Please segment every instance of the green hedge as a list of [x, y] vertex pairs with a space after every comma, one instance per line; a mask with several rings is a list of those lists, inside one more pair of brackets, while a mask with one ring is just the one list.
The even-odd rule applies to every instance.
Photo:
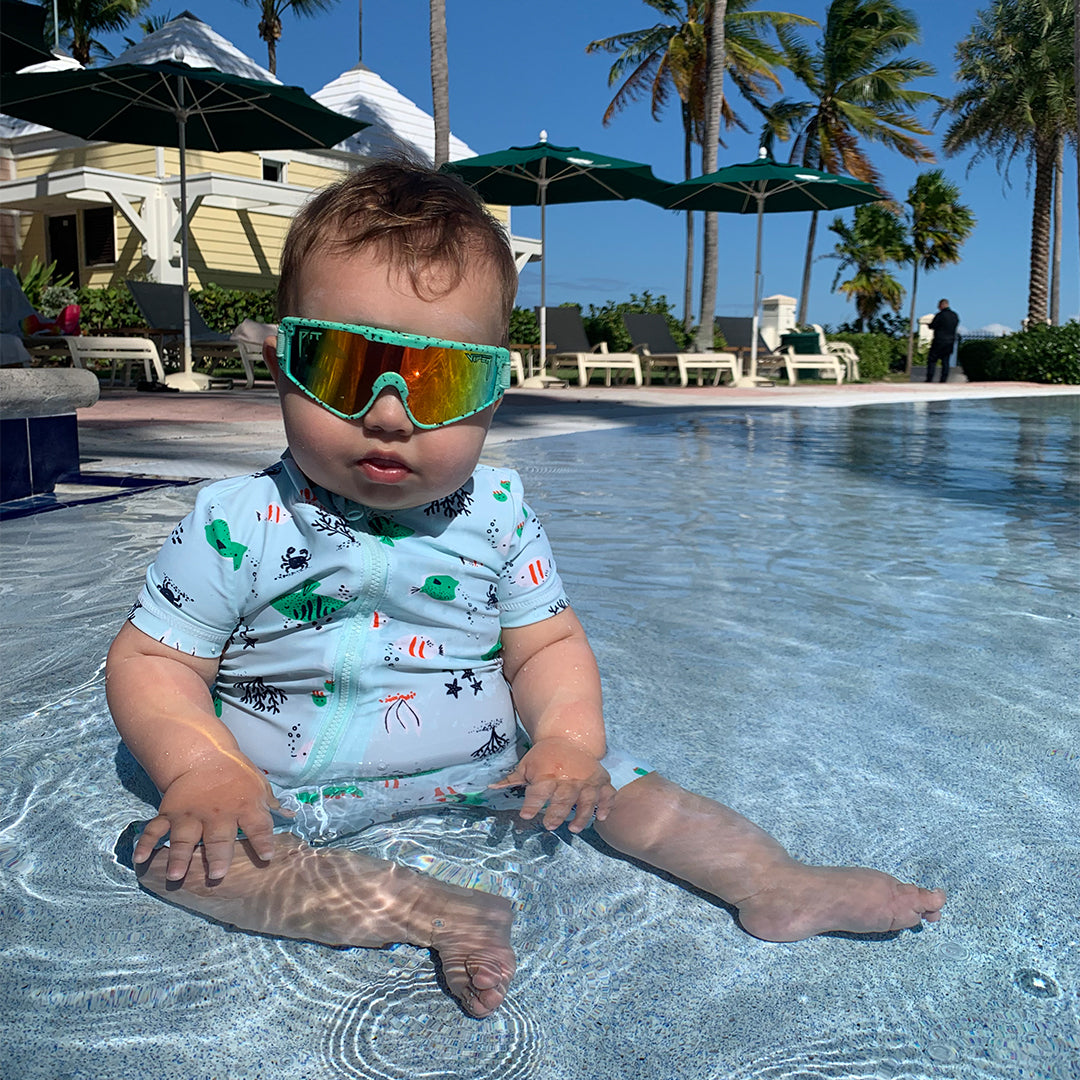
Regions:
[[[203, 290], [192, 290], [191, 295], [196, 307], [212, 330], [223, 333], [230, 333], [246, 318], [269, 323], [275, 322], [275, 289], [253, 291], [223, 288], [210, 282]], [[128, 287], [123, 285], [107, 287], [84, 287], [77, 291], [77, 301], [81, 308], [80, 325], [84, 333], [144, 327], [145, 323]]]
[[839, 333], [827, 335], [829, 340], [848, 342], [854, 347], [859, 357], [859, 369], [860, 381], [872, 381], [885, 379], [892, 371], [904, 370], [906, 355], [906, 342], [882, 333]]
[[961, 341], [958, 352], [958, 361], [969, 381], [993, 381], [1002, 380], [1074, 385], [1080, 384], [1080, 322], [1074, 320], [1061, 326], [1037, 325], [1028, 330], [1001, 338]]

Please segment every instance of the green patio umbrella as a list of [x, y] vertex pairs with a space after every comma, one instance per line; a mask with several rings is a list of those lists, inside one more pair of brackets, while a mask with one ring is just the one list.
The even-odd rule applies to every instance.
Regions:
[[14, 72], [23, 67], [49, 61], [54, 58], [45, 41], [45, 29], [46, 13], [44, 8], [37, 4], [25, 3], [20, 0], [0, 0], [0, 68], [4, 72]]
[[[190, 66], [182, 61], [182, 49], [177, 60], [142, 63], [116, 63], [92, 69], [0, 76], [0, 99], [4, 113], [88, 139], [175, 147], [180, 149], [181, 277], [186, 291], [188, 282], [188, 236], [185, 153], [188, 148], [215, 151], [326, 148], [369, 125], [329, 110], [308, 96], [302, 89], [226, 73], [207, 66]], [[183, 303], [184, 376], [170, 376], [170, 381], [187, 389], [204, 389], [205, 378], [193, 375], [188, 304]]]
[[695, 210], [757, 215], [757, 221], [751, 349], [750, 380], [756, 379], [757, 346], [761, 284], [762, 227], [764, 214], [840, 209], [887, 198], [870, 183], [797, 165], [778, 163], [762, 147], [757, 160], [725, 167], [715, 172], [673, 184], [654, 201], [667, 208], [680, 211]]
[[654, 201], [669, 185], [654, 176], [649, 165], [589, 152], [576, 147], [548, 144], [546, 132], [541, 132], [540, 142], [446, 163], [441, 169], [459, 176], [491, 204], [515, 206], [535, 205], [540, 207], [542, 248], [540, 300], [540, 351], [542, 370], [546, 362], [546, 208], [547, 204], [636, 199]]

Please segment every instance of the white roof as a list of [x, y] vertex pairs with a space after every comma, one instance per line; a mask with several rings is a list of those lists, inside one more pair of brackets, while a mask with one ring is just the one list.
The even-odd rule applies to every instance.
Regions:
[[[186, 11], [117, 56], [106, 65], [125, 63], [151, 63], [161, 61], [178, 61], [194, 68], [209, 68], [254, 79], [280, 84], [278, 79], [205, 23]], [[9, 138], [46, 132], [51, 128], [0, 114], [0, 138]]]
[[[414, 157], [418, 154], [430, 164], [434, 161], [434, 122], [432, 117], [375, 73], [360, 63], [311, 95], [316, 101], [337, 112], [372, 124], [333, 148], [368, 157], [406, 152]], [[474, 156], [475, 151], [451, 134], [449, 142], [449, 158], [453, 160]]]
[[106, 65], [133, 63], [149, 63], [165, 61], [179, 62], [194, 68], [208, 68], [253, 79], [280, 84], [280, 80], [190, 12], [185, 11], [117, 56]]

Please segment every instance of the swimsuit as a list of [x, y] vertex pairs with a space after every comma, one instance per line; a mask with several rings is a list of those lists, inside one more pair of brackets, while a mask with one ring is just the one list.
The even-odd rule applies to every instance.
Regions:
[[[264, 472], [211, 484], [199, 492], [195, 507], [165, 543], [128, 618], [148, 636], [195, 656], [221, 659], [213, 694], [214, 707], [248, 759], [264, 771], [283, 807], [296, 816], [281, 822], [306, 839], [329, 839], [413, 808], [451, 802], [502, 808], [520, 804], [522, 789], [489, 793], [486, 785], [508, 774], [521, 753], [520, 732], [499, 655], [501, 628], [524, 626], [551, 617], [568, 606], [545, 532], [524, 500], [520, 478], [511, 470], [479, 466], [461, 490], [425, 506], [388, 513], [367, 508], [310, 484], [288, 454]], [[614, 752], [604, 762], [618, 788], [648, 770]]]

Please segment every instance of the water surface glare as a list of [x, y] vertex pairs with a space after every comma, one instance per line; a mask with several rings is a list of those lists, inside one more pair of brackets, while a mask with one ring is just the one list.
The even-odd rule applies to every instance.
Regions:
[[404, 945], [380, 951], [334, 949], [230, 931], [142, 894], [112, 848], [129, 820], [148, 816], [152, 790], [117, 738], [105, 710], [101, 665], [110, 639], [137, 591], [146, 563], [194, 498], [194, 489], [167, 489], [0, 523], [5, 676], [0, 814], [0, 914], [3, 920], [0, 1072], [24, 1080], [426, 1078], [504, 1080], [778, 1080], [784, 1078], [1075, 1080], [1080, 1059], [1080, 874], [1076, 822], [1080, 777], [1078, 638], [1080, 428], [1075, 397], [815, 409], [701, 411], [675, 421], [493, 446], [487, 460], [516, 466], [550, 534], [575, 608], [588, 629], [603, 670], [610, 737], [685, 785], [725, 801], [769, 829], [800, 859], [865, 864], [950, 891], [942, 923], [871, 939], [839, 934], [783, 946], [744, 935], [726, 907], [612, 855], [595, 838], [543, 833], [458, 808], [368, 830], [353, 845], [462, 884], [481, 883], [514, 899], [519, 972], [505, 1008], [485, 1022], [468, 1019], [445, 993], [427, 951]]

